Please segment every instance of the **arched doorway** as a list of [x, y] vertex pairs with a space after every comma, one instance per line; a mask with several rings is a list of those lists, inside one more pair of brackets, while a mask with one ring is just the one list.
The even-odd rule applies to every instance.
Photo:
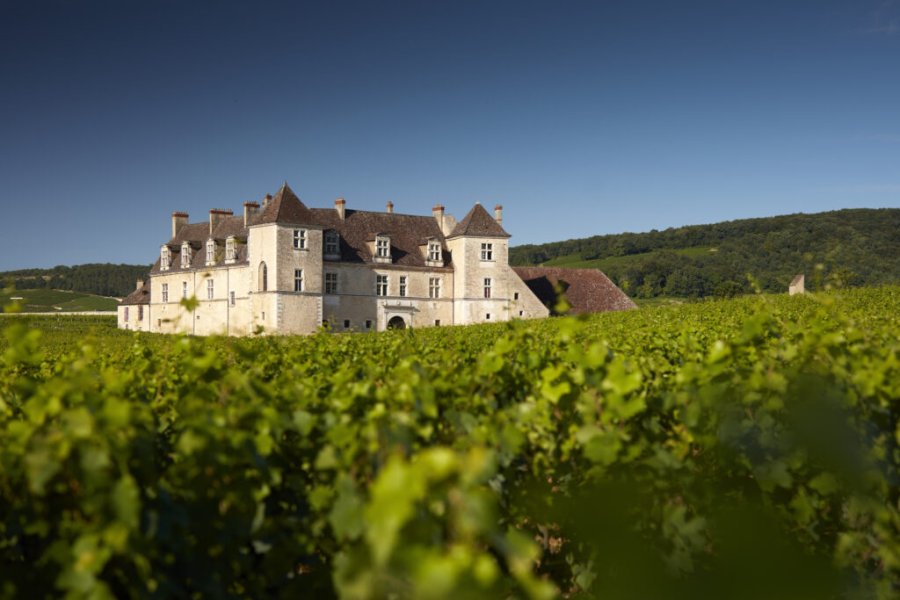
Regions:
[[387, 329], [391, 330], [392, 329], [406, 329], [406, 324], [403, 318], [399, 316], [394, 316], [388, 321], [387, 325]]

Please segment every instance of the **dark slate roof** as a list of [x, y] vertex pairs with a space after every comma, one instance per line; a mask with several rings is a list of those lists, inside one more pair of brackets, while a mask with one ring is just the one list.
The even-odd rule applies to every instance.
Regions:
[[313, 214], [315, 223], [324, 227], [325, 231], [336, 230], [340, 237], [340, 249], [341, 261], [356, 263], [372, 263], [370, 243], [374, 241], [376, 233], [390, 236], [392, 260], [390, 264], [405, 266], [426, 267], [424, 247], [431, 237], [441, 242], [444, 266], [450, 267], [451, 258], [441, 231], [436, 220], [431, 216], [419, 216], [394, 213], [346, 210], [343, 221], [335, 209], [326, 209], [314, 208], [309, 211]]
[[456, 226], [448, 237], [451, 238], [462, 236], [495, 237], [511, 237], [500, 225], [480, 204], [476, 204], [469, 212]]
[[150, 281], [148, 276], [144, 281], [143, 286], [137, 289], [123, 299], [120, 304], [123, 305], [133, 305], [150, 304]]
[[253, 224], [269, 224], [273, 223], [286, 224], [309, 225], [315, 224], [311, 212], [300, 200], [285, 182], [272, 200], [268, 203]]
[[[249, 231], [244, 225], [243, 215], [234, 216], [228, 215], [221, 215], [211, 235], [208, 221], [183, 225], [177, 235], [166, 243], [171, 249], [171, 265], [167, 273], [206, 268], [206, 242], [211, 237], [217, 241], [219, 251], [224, 258], [224, 245], [227, 238], [232, 236], [241, 242], [245, 242]], [[181, 246], [186, 240], [193, 250], [191, 266], [187, 269], [181, 269]], [[248, 259], [247, 252], [247, 247], [245, 243], [237, 243], [236, 248], [235, 262], [230, 264], [246, 264]], [[151, 274], [157, 274], [161, 272], [159, 266], [159, 256], [151, 269]], [[259, 214], [250, 221], [251, 225], [259, 222]], [[220, 259], [216, 266], [224, 264]]]
[[574, 269], [547, 267], [513, 267], [513, 269], [539, 299], [552, 311], [558, 298], [553, 287], [558, 284], [564, 289], [565, 296], [571, 307], [571, 313], [577, 314], [634, 309], [636, 304], [602, 272], [595, 269]]

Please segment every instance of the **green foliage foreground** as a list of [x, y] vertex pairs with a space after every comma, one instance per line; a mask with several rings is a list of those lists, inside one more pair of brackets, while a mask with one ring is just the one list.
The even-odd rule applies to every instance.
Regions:
[[76, 319], [71, 332], [43, 327], [41, 319], [5, 319], [0, 385], [0, 597], [143, 597], [548, 598], [894, 598], [900, 589], [900, 510], [898, 504], [900, 361], [900, 287], [807, 297], [750, 298], [569, 319], [366, 335], [319, 335], [306, 338], [191, 339], [122, 332], [98, 325], [90, 335]]

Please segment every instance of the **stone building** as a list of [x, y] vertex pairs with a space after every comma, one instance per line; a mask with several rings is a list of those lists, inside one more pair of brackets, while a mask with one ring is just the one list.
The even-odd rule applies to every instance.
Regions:
[[390, 201], [384, 213], [348, 209], [342, 198], [330, 209], [307, 208], [285, 183], [274, 197], [268, 196], [261, 203], [246, 202], [240, 215], [221, 209], [210, 210], [208, 221], [191, 224], [187, 213], [174, 212], [170, 240], [163, 244], [147, 279], [118, 308], [118, 327], [152, 332], [243, 335], [255, 332], [310, 333], [325, 325], [335, 331], [360, 331], [487, 322], [546, 317], [550, 311], [508, 264], [508, 233], [502, 228], [502, 207], [496, 206], [493, 217], [477, 203], [459, 223], [438, 204], [429, 216], [396, 214]]

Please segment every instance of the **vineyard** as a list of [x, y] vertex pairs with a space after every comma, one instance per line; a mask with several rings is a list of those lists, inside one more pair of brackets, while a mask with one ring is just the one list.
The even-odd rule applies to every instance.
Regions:
[[897, 598], [900, 587], [900, 287], [884, 287], [799, 296], [759, 296], [574, 318], [380, 333], [234, 339], [173, 337], [120, 331], [105, 317], [7, 317], [0, 322], [0, 598], [34, 597], [111, 598], [511, 598]]

